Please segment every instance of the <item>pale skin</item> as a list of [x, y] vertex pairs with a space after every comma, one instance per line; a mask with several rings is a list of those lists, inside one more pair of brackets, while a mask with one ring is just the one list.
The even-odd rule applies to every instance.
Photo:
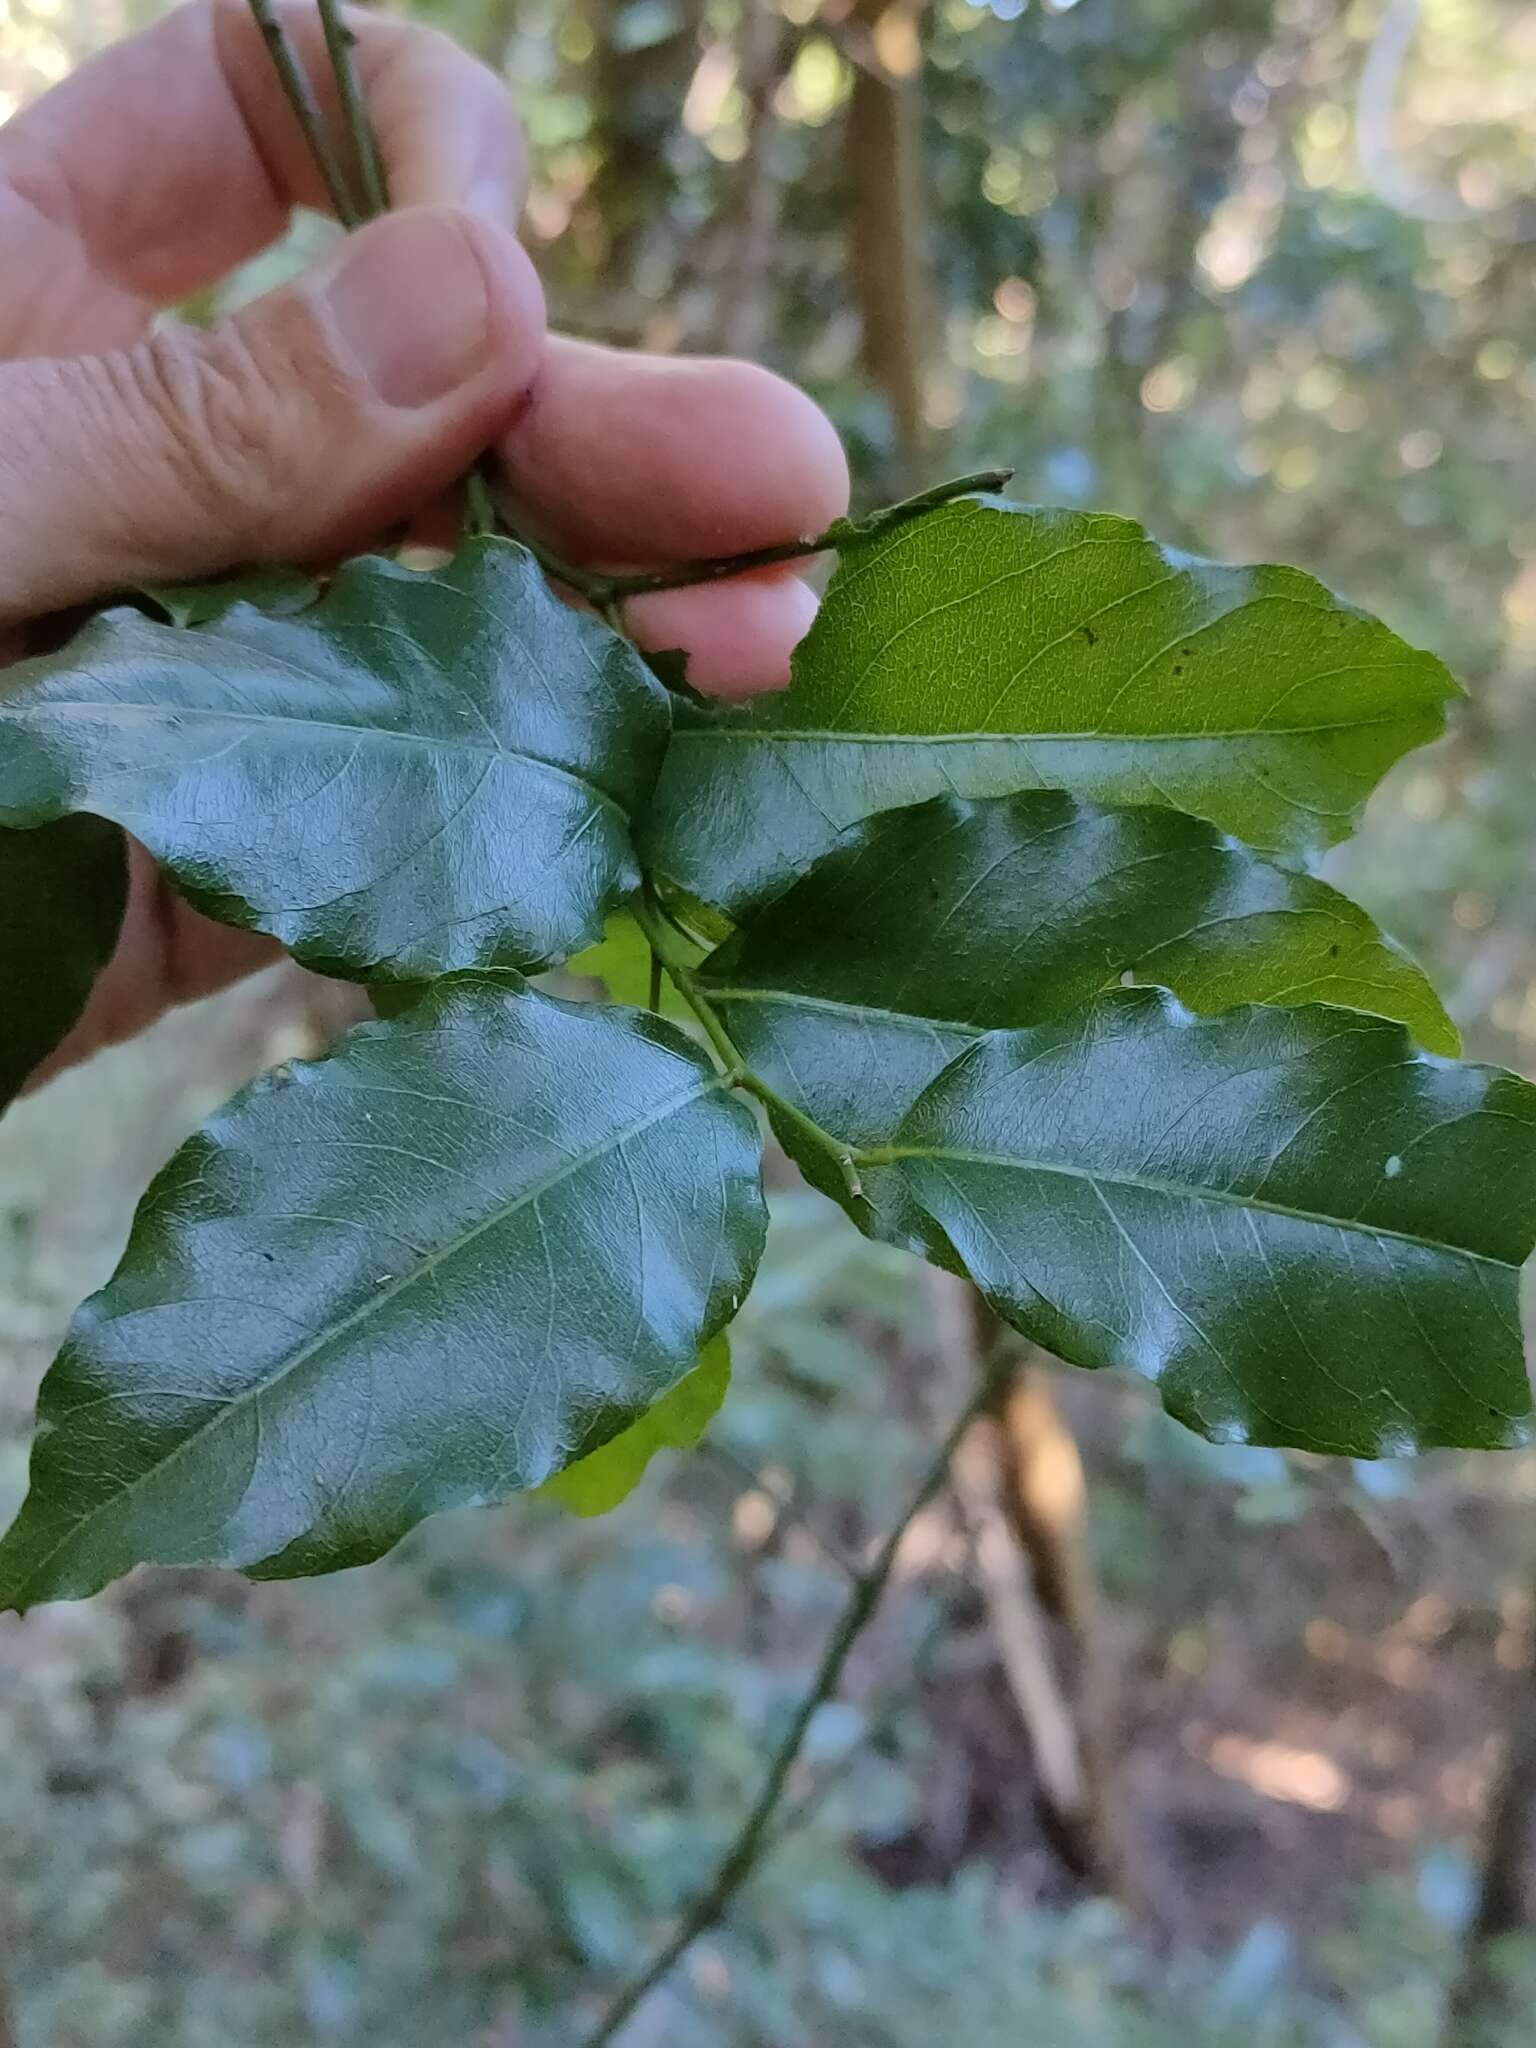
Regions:
[[[485, 447], [493, 447], [520, 519], [570, 561], [641, 568], [741, 552], [821, 530], [847, 507], [847, 469], [831, 426], [801, 392], [751, 364], [615, 352], [546, 333], [538, 279], [512, 231], [524, 198], [525, 152], [503, 84], [437, 32], [360, 12], [357, 59], [397, 211], [359, 232], [321, 269], [203, 334], [154, 321], [277, 238], [294, 206], [324, 207], [324, 194], [243, 0], [196, 0], [149, 31], [117, 45], [0, 129], [0, 641], [0, 663], [21, 653], [60, 612], [136, 582], [202, 576], [251, 560], [328, 560], [408, 521], [441, 522], [447, 493]], [[137, 1032], [167, 1007], [219, 988], [272, 958], [270, 942], [210, 924], [183, 906], [136, 847], [123, 940], [78, 1029], [50, 1068]], [[626, 623], [644, 645], [687, 648], [700, 686], [742, 691], [779, 685], [815, 607], [809, 587], [782, 569], [631, 600]], [[327, 77], [315, 12], [301, 3], [282, 16], [317, 85]]]

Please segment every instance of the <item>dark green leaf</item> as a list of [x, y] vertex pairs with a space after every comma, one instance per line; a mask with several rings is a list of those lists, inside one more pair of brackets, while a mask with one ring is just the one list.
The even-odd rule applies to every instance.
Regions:
[[125, 904], [127, 872], [122, 832], [98, 817], [78, 816], [30, 831], [0, 831], [0, 1088], [0, 1109], [12, 1100], [41, 1061], [52, 1052], [80, 1016], [95, 978], [115, 948]]
[[604, 912], [637, 882], [628, 821], [649, 792], [668, 728], [667, 695], [624, 641], [558, 602], [526, 552], [503, 541], [473, 541], [442, 571], [416, 574], [378, 557], [347, 563], [321, 600], [299, 616], [278, 619], [239, 604], [208, 626], [177, 629], [125, 608], [104, 614], [58, 654], [24, 665], [7, 680], [31, 686], [0, 701], [0, 823], [33, 824], [71, 810], [90, 809], [126, 824], [174, 873], [183, 892], [212, 915], [274, 934], [311, 966], [345, 976], [411, 979], [476, 965], [543, 966], [596, 938]]
[[[704, 964], [700, 976], [711, 985], [733, 1038], [758, 1073], [854, 1147], [884, 1145], [927, 1083], [981, 1031], [1065, 1016], [1126, 975], [1170, 987], [1191, 1009], [1209, 1013], [1244, 1002], [1345, 1004], [1406, 1023], [1432, 1051], [1455, 1054], [1458, 1035], [1421, 971], [1354, 904], [1323, 883], [1268, 865], [1200, 819], [1150, 807], [1105, 809], [1050, 790], [978, 802], [947, 798], [867, 820]], [[909, 1243], [916, 1235], [889, 1170], [865, 1176], [876, 1232]], [[816, 1184], [842, 1197], [818, 1159], [786, 1126], [778, 1135]]]
[[1112, 803], [1160, 803], [1197, 814], [1262, 848], [1302, 855], [1346, 836], [1365, 797], [1392, 761], [1438, 733], [1457, 686], [1444, 667], [1294, 569], [1216, 567], [1159, 547], [1126, 519], [966, 499], [846, 549], [815, 626], [796, 654], [790, 689], [741, 711], [680, 715], [646, 834], [645, 858], [663, 877], [734, 914], [776, 892], [861, 818], [948, 792], [975, 798], [1049, 786]]
[[730, 1382], [730, 1351], [723, 1332], [708, 1344], [694, 1370], [631, 1426], [548, 1481], [541, 1490], [580, 1516], [599, 1516], [618, 1506], [638, 1485], [654, 1455], [662, 1449], [693, 1449], [724, 1401]]
[[1065, 1022], [982, 1037], [917, 1102], [897, 1138], [898, 1171], [951, 1250], [1004, 1318], [1069, 1362], [1134, 1369], [1153, 1381], [1174, 1417], [1210, 1438], [1371, 1457], [1446, 1445], [1493, 1449], [1526, 1441], [1530, 1400], [1518, 1316], [1519, 1269], [1536, 1239], [1536, 1089], [1513, 1076], [1417, 1053], [1401, 1028], [1332, 1008], [1251, 1008], [1198, 1020], [1161, 991], [1123, 990]]
[[322, 594], [318, 581], [298, 570], [280, 565], [253, 569], [211, 582], [138, 586], [141, 594], [159, 609], [169, 623], [184, 627], [211, 624], [239, 604], [250, 604], [268, 616], [288, 616], [306, 609]]
[[689, 1373], [749, 1287], [764, 1235], [758, 1126], [686, 1039], [656, 1018], [501, 990], [473, 977], [441, 984], [397, 1020], [358, 1027], [331, 1057], [258, 1081], [189, 1143], [149, 1190], [118, 1274], [82, 1311], [43, 1388], [30, 1496], [0, 1548], [0, 1606], [88, 1594], [138, 1561], [214, 1561], [291, 1577], [373, 1559], [428, 1513], [531, 1489], [628, 1426]]

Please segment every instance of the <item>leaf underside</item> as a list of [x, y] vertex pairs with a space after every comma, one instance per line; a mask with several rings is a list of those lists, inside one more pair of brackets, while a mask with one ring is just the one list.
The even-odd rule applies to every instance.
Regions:
[[1530, 1398], [1519, 1325], [1518, 1274], [1536, 1236], [1536, 1089], [1513, 1076], [1416, 1052], [1400, 1028], [1333, 1008], [1252, 1008], [1199, 1020], [1158, 990], [1122, 990], [1068, 1021], [980, 1038], [924, 1092], [896, 1137], [897, 1171], [952, 1253], [1004, 1318], [1069, 1363], [1131, 1368], [1154, 1381], [1170, 1414], [1207, 1437], [1363, 1457], [1400, 1455], [1440, 1445], [1498, 1449], [1527, 1441]]
[[533, 969], [559, 960], [600, 935], [603, 916], [638, 880], [629, 827], [654, 782], [670, 722], [666, 693], [626, 642], [554, 598], [527, 552], [505, 541], [475, 540], [439, 572], [412, 572], [379, 557], [348, 562], [318, 602], [288, 617], [233, 603], [202, 627], [177, 628], [123, 607], [99, 616], [62, 650], [12, 671], [0, 710], [0, 824], [31, 825], [84, 809], [118, 821], [148, 845], [190, 899], [214, 917], [273, 934], [313, 968], [353, 978], [417, 979], [484, 964]]
[[749, 1288], [764, 1234], [758, 1126], [687, 1039], [654, 1017], [505, 991], [472, 977], [443, 983], [396, 1020], [357, 1028], [330, 1057], [255, 1083], [184, 1147], [146, 1196], [118, 1274], [82, 1311], [43, 1388], [30, 1496], [0, 1547], [0, 1606], [88, 1594], [139, 1561], [223, 1563], [286, 1578], [374, 1559], [426, 1514], [531, 1489], [626, 1428], [687, 1376]]
[[812, 631], [795, 654], [791, 687], [742, 711], [681, 711], [641, 849], [647, 865], [672, 884], [736, 916], [773, 895], [863, 817], [944, 794], [982, 797], [1053, 786], [1105, 803], [1160, 803], [1207, 818], [1259, 848], [1304, 857], [1345, 836], [1375, 781], [1404, 752], [1436, 736], [1458, 687], [1444, 667], [1294, 569], [1218, 567], [1161, 547], [1125, 518], [961, 500], [885, 535], [848, 544]]
[[655, 1453], [668, 1449], [686, 1450], [695, 1447], [724, 1402], [730, 1382], [729, 1342], [723, 1332], [710, 1341], [693, 1371], [628, 1428], [547, 1481], [541, 1491], [581, 1517], [604, 1515], [616, 1507], [637, 1487]]

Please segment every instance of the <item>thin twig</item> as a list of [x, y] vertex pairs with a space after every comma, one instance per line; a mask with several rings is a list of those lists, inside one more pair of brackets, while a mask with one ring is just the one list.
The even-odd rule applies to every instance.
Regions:
[[486, 465], [482, 464], [471, 470], [464, 480], [463, 531], [467, 537], [487, 537], [497, 534], [499, 524], [494, 498], [486, 472]]
[[366, 105], [353, 56], [356, 38], [342, 16], [339, 0], [317, 0], [328, 53], [352, 149], [355, 170], [363, 199], [362, 218], [371, 219], [389, 210], [389, 198], [386, 177], [377, 139]]
[[577, 565], [514, 528], [513, 537], [533, 555], [548, 576], [584, 598], [606, 617], [631, 597], [708, 584], [809, 557], [891, 531], [922, 514], [964, 496], [999, 491], [1010, 481], [1011, 470], [988, 470], [949, 480], [860, 519], [841, 518], [819, 533], [728, 556], [711, 558], [633, 574], [609, 573]]
[[910, 1525], [942, 1486], [959, 1443], [992, 1395], [992, 1378], [988, 1376], [957, 1419], [874, 1559], [855, 1581], [838, 1624], [827, 1645], [813, 1681], [800, 1700], [789, 1728], [772, 1760], [762, 1790], [710, 1883], [654, 1958], [617, 1997], [582, 2048], [607, 2048], [647, 1995], [658, 1986], [697, 1939], [717, 1923], [758, 1864], [789, 1779], [817, 1711], [834, 1695], [854, 1646], [877, 1609]]
[[349, 229], [358, 225], [362, 217], [334, 147], [328, 126], [309, 80], [269, 0], [247, 0], [264, 40], [285, 94], [331, 200], [337, 219]]

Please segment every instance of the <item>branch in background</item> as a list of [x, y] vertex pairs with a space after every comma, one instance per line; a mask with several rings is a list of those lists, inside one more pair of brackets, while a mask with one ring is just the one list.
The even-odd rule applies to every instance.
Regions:
[[582, 199], [582, 225], [598, 252], [607, 295], [617, 308], [607, 338], [634, 342], [655, 302], [637, 288], [637, 277], [650, 246], [650, 224], [670, 210], [677, 188], [673, 139], [706, 16], [703, 0], [684, 0], [671, 11], [666, 33], [638, 41], [626, 33], [631, 13], [624, 0], [590, 0], [585, 13], [593, 35], [593, 53], [586, 67], [596, 166]]
[[835, 1695], [850, 1654], [878, 1608], [910, 1525], [944, 1484], [957, 1449], [995, 1391], [990, 1375], [981, 1384], [943, 1442], [899, 1518], [870, 1564], [856, 1578], [838, 1624], [828, 1643], [814, 1679], [800, 1701], [787, 1731], [773, 1758], [762, 1790], [710, 1883], [656, 1956], [617, 1997], [582, 2048], [607, 2048], [642, 2002], [666, 1977], [699, 1938], [719, 1922], [768, 1849], [770, 1831], [815, 1715]]
[[1530, 1937], [1536, 1930], [1536, 1663], [1527, 1662], [1507, 1725], [1505, 1761], [1492, 1791], [1476, 1909], [1466, 1939], [1461, 1970], [1447, 2006], [1442, 2048], [1502, 2048], [1529, 2019], [1529, 2005], [1503, 1967], [1502, 1951], [1511, 1937]]
[[[975, 1373], [990, 1370], [995, 1395], [955, 1457], [955, 1496], [972, 1543], [979, 1586], [1011, 1699], [1028, 1738], [1052, 1835], [1064, 1860], [1079, 1880], [1131, 1906], [1136, 1902], [1129, 1860], [1115, 1822], [1097, 1640], [1098, 1602], [1085, 1542], [1086, 1488], [1077, 1444], [1055, 1405], [1044, 1370], [1029, 1363], [972, 1286], [946, 1273], [925, 1274], [941, 1348]], [[1008, 1347], [1011, 1369], [999, 1373], [994, 1363], [1000, 1343]]]
[[760, 353], [764, 337], [782, 195], [770, 158], [777, 125], [775, 98], [786, 76], [799, 39], [773, 0], [744, 0], [738, 47], [738, 88], [743, 106], [744, 147], [721, 218], [723, 256], [716, 288], [714, 328], [717, 347], [724, 353], [749, 357]]
[[888, 404], [892, 422], [896, 473], [908, 481], [931, 443], [926, 408], [927, 377], [936, 328], [929, 260], [921, 131], [921, 0], [856, 0], [843, 46], [854, 62], [854, 81], [847, 114], [845, 145], [850, 187], [850, 268], [861, 320], [863, 371]]

